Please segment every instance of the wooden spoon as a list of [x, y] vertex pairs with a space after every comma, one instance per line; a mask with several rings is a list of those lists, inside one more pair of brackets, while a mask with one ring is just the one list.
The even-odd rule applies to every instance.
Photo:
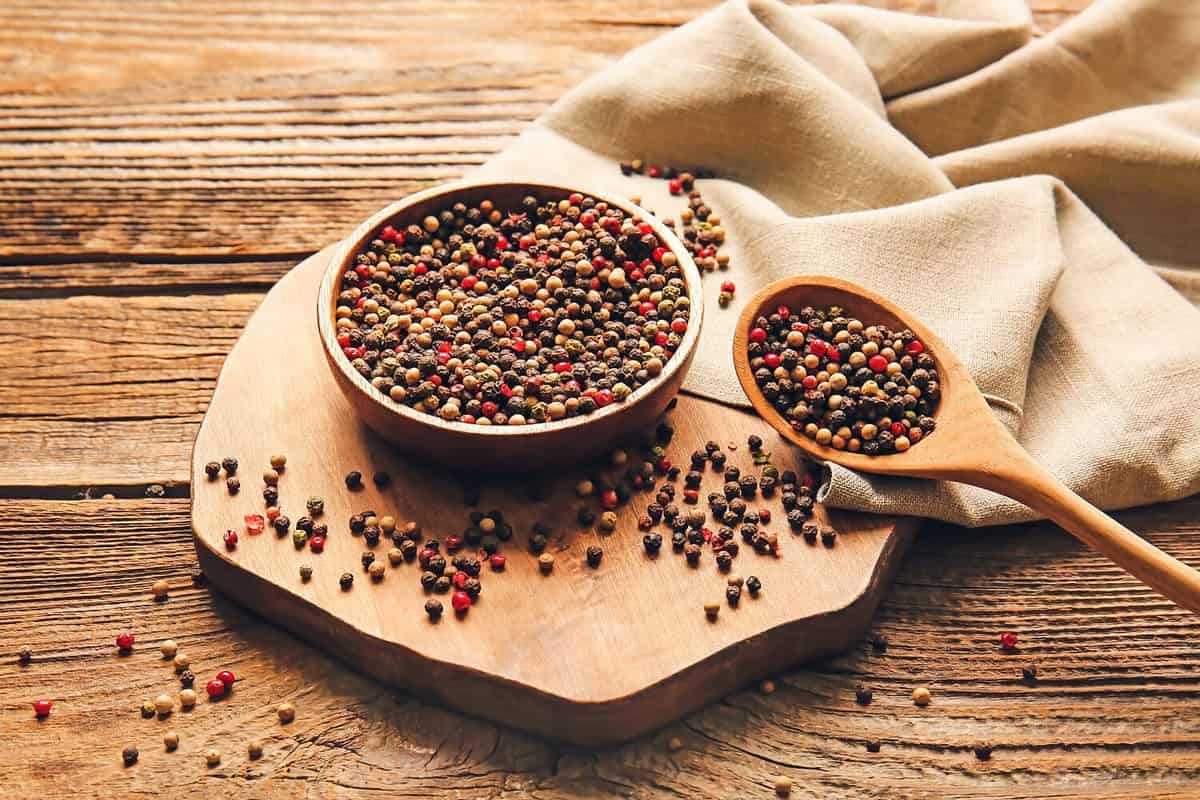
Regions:
[[[854, 284], [826, 276], [801, 276], [778, 281], [759, 292], [742, 311], [734, 338], [733, 355], [738, 379], [756, 411], [784, 437], [818, 460], [831, 462], [862, 472], [908, 477], [955, 481], [982, 487], [1017, 500], [1060, 525], [1083, 542], [1182, 607], [1200, 613], [1200, 572], [1164, 553], [1078, 496], [1038, 464], [995, 418], [970, 375], [946, 345], [924, 325], [896, 305]], [[840, 306], [869, 325], [875, 323], [913, 331], [936, 361], [942, 393], [934, 431], [903, 453], [869, 456], [820, 445], [794, 429], [760, 392], [752, 373], [746, 348], [755, 317], [771, 313], [780, 305]]]

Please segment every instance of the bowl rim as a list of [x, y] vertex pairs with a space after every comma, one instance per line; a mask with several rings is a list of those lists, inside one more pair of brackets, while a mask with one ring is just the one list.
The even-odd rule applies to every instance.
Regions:
[[[682, 241], [653, 214], [629, 200], [604, 192], [531, 178], [502, 180], [463, 180], [435, 186], [407, 196], [386, 206], [369, 217], [350, 235], [335, 245], [325, 269], [317, 296], [317, 319], [318, 333], [331, 365], [378, 408], [400, 417], [450, 434], [491, 436], [499, 438], [528, 436], [572, 430], [623, 413], [651, 396], [689, 363], [697, 345], [703, 320], [704, 305], [700, 273]], [[675, 254], [684, 275], [685, 286], [691, 309], [688, 328], [681, 343], [658, 376], [632, 392], [624, 402], [610, 404], [591, 413], [561, 420], [529, 423], [517, 426], [479, 425], [447, 421], [434, 414], [414, 410], [385, 396], [354, 369], [336, 344], [336, 331], [333, 315], [334, 287], [354, 253], [383, 225], [415, 205], [440, 198], [449, 199], [464, 192], [485, 190], [491, 187], [507, 190], [517, 187], [536, 193], [580, 193], [619, 208], [649, 223], [657, 237]]]

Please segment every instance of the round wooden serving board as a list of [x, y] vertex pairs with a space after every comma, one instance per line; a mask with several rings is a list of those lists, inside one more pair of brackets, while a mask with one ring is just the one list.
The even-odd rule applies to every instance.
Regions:
[[[779, 498], [752, 500], [750, 509], [769, 508], [782, 546], [780, 558], [760, 556], [744, 545], [731, 572], [761, 578], [764, 587], [757, 600], [745, 593], [737, 609], [724, 603], [725, 580], [708, 549], [695, 569], [666, 543], [656, 559], [645, 555], [636, 521], [653, 494], [638, 494], [620, 510], [617, 531], [603, 535], [576, 523], [574, 484], [595, 468], [585, 465], [540, 479], [523, 477], [482, 486], [478, 506], [466, 506], [462, 479], [398, 454], [359, 423], [329, 372], [315, 323], [317, 289], [328, 250], [299, 264], [270, 291], [225, 362], [194, 447], [192, 470], [192, 524], [201, 565], [216, 588], [373, 678], [464, 711], [542, 735], [590, 746], [634, 738], [765, 675], [843, 650], [862, 636], [917, 522], [912, 520], [816, 510], [840, 532], [835, 546], [811, 545], [789, 532]], [[501, 509], [516, 533], [505, 546], [507, 569], [496, 574], [484, 566], [481, 598], [461, 620], [449, 609], [436, 625], [422, 611], [426, 598], [415, 562], [389, 568], [383, 581], [373, 583], [360, 565], [366, 542], [350, 534], [346, 520], [366, 508], [420, 524], [427, 537], [461, 533], [472, 509]], [[733, 465], [758, 473], [744, 443], [751, 432], [761, 435], [780, 470], [799, 466], [799, 455], [755, 416], [687, 395], [667, 417], [677, 430], [667, 457], [685, 467], [690, 453], [711, 439], [721, 443]], [[329, 535], [324, 553], [296, 550], [290, 536], [245, 533], [243, 515], [264, 512], [261, 475], [273, 452], [288, 455], [279, 486], [281, 507], [293, 521], [303, 515], [309, 495], [323, 496]], [[535, 520], [555, 526], [549, 549], [557, 559], [552, 574], [542, 575], [525, 543]], [[230, 496], [223, 479], [207, 480], [203, 464], [229, 456], [239, 459], [242, 491]], [[585, 565], [584, 550], [593, 543], [604, 547], [603, 563], [596, 570]], [[343, 482], [349, 470], [362, 471], [366, 488], [351, 493]], [[392, 485], [377, 491], [370, 478], [377, 469], [391, 473]], [[721, 477], [708, 469], [700, 494], [720, 489]], [[717, 621], [707, 621], [702, 606], [711, 600], [723, 604]], [[222, 539], [227, 528], [239, 532], [239, 546], [227, 552]], [[346, 571], [356, 575], [351, 591], [341, 591], [337, 578]], [[302, 563], [314, 570], [307, 584], [298, 577]], [[374, 551], [383, 561], [390, 544], [386, 537]]]

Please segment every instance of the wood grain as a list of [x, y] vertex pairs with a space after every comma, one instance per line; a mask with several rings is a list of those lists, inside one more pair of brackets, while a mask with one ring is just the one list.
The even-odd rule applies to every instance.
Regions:
[[[295, 797], [300, 779], [320, 798], [361, 798], [384, 791], [426, 797], [769, 797], [775, 775], [791, 776], [801, 797], [1193, 797], [1200, 778], [1200, 701], [1200, 624], [1049, 525], [1021, 526], [968, 537], [959, 529], [939, 526], [919, 537], [876, 618], [874, 630], [890, 638], [887, 652], [876, 654], [866, 642], [830, 662], [780, 676], [775, 694], [741, 691], [633, 744], [598, 751], [556, 747], [504, 728], [437, 709], [360, 677], [210, 591], [191, 587], [186, 575], [193, 556], [187, 500], [0, 501], [0, 724], [6, 737], [6, 796], [55, 796], [86, 782], [97, 797], [159, 792], [169, 798], [199, 790], [239, 798]], [[164, 721], [141, 719], [139, 701], [175, 685], [173, 670], [158, 657], [157, 642], [170, 635], [193, 657], [201, 676], [226, 667], [245, 677], [231, 698]], [[1123, 522], [1186, 559], [1200, 559], [1200, 501], [1193, 500], [1120, 514]], [[139, 637], [134, 656], [118, 658], [111, 639], [129, 626]], [[1021, 633], [1021, 654], [998, 653], [995, 636], [1007, 628]], [[162, 576], [178, 585], [166, 603], [153, 603], [148, 586]], [[297, 722], [280, 727], [272, 709], [283, 698], [297, 703]], [[50, 719], [37, 723], [28, 704], [38, 695], [55, 698]], [[907, 699], [917, 682], [933, 688], [933, 705], [920, 710]], [[255, 735], [267, 744], [264, 761], [250, 765], [243, 747]], [[120, 766], [120, 748], [138, 744], [143, 763], [129, 771]], [[161, 752], [161, 733], [177, 729], [184, 743], [174, 756]], [[206, 771], [199, 753], [211, 745], [225, 753], [221, 768]], [[856, 706], [852, 688], [861, 681], [876, 692], [871, 706]], [[991, 762], [976, 762], [969, 749], [983, 740], [996, 746]], [[34, 664], [20, 668], [13, 654], [24, 643], [35, 650]], [[1020, 666], [1037, 662], [1041, 678], [1031, 685], [1021, 680]], [[871, 738], [883, 741], [879, 755], [863, 749]], [[678, 736], [684, 748], [671, 753], [666, 740]]]
[[[0, 6], [0, 339], [5, 345], [0, 395], [0, 493], [23, 499], [0, 500], [0, 730], [6, 738], [4, 795], [294, 797], [349, 798], [403, 794], [421, 797], [769, 797], [777, 773], [797, 780], [793, 797], [1193, 798], [1198, 789], [1200, 673], [1196, 623], [1049, 525], [976, 532], [941, 527], [920, 537], [875, 622], [893, 643], [881, 657], [864, 646], [827, 664], [783, 675], [775, 695], [740, 692], [632, 745], [597, 751], [562, 748], [424, 704], [361, 678], [206, 590], [177, 590], [165, 605], [149, 602], [148, 583], [164, 574], [183, 580], [192, 551], [182, 482], [157, 501], [135, 499], [148, 482], [185, 481], [188, 452], [223, 355], [267, 288], [296, 261], [350, 231], [358, 220], [396, 196], [463, 173], [498, 148], [575, 81], [707, 5], [703, 2], [510, 4], [483, 29], [472, 23], [471, 5], [379, 4], [367, 36], [343, 24], [345, 4], [211, 3], [200, 16], [186, 4], [41, 1]], [[151, 651], [160, 635], [174, 634], [207, 670], [227, 666], [256, 677], [239, 688], [239, 704], [215, 704], [169, 722], [185, 737], [178, 762], [157, 750], [164, 724], [136, 716], [141, 697], [173, 684], [153, 652], [119, 660], [112, 655], [113, 628], [132, 622]], [[1193, 500], [1118, 515], [1157, 545], [1195, 563], [1200, 506]], [[1034, 0], [1035, 21], [1048, 30], [1088, 5], [1088, 0]], [[295, 697], [301, 711], [293, 727], [279, 729], [270, 710], [283, 697]], [[1021, 633], [1024, 654], [1001, 657], [992, 642], [1005, 627]], [[37, 725], [27, 703], [42, 693], [56, 698], [54, 717]], [[930, 681], [935, 704], [920, 711], [905, 699], [916, 681]], [[251, 734], [264, 736], [268, 756], [251, 766], [242, 747]], [[73, 358], [70, 379], [30, 366], [54, 357]], [[145, 761], [132, 771], [120, 768], [119, 747], [137, 742]], [[20, 669], [11, 653], [27, 639], [45, 659]], [[398, 49], [377, 44], [387, 27], [419, 33]], [[206, 772], [198, 753], [213, 744], [225, 751], [223, 767]], [[433, 53], [431, 29], [472, 44]], [[1043, 679], [1029, 687], [1017, 675], [1026, 658], [1039, 662]], [[876, 702], [864, 709], [853, 704], [859, 679], [876, 688]], [[872, 5], [928, 11], [930, 0], [872, 0]], [[977, 762], [968, 749], [982, 739], [997, 745], [992, 761]], [[131, 499], [66, 501], [89, 488]], [[866, 754], [862, 742], [882, 738], [882, 753]], [[667, 751], [669, 736], [681, 737], [683, 750]], [[184, 336], [171, 320], [193, 323]]]
[[[654, 529], [669, 540], [656, 558], [645, 555], [638, 520], [653, 494], [638, 494], [617, 510], [617, 527], [609, 534], [576, 521], [580, 504], [599, 510], [595, 498], [577, 499], [573, 486], [596, 471], [615, 481], [622, 474], [579, 445], [547, 444], [578, 454], [549, 473], [484, 483], [481, 498], [466, 506], [461, 480], [479, 480], [479, 470], [458, 476], [383, 441], [362, 423], [355, 395], [343, 396], [317, 331], [317, 313], [331, 314], [330, 265], [341, 262], [341, 248], [306, 259], [272, 289], [225, 362], [192, 455], [192, 518], [201, 564], [221, 591], [386, 684], [401, 687], [462, 710], [561, 740], [592, 745], [628, 740], [786, 666], [840, 652], [862, 635], [916, 526], [916, 521], [818, 509], [818, 519], [841, 533], [834, 548], [808, 543], [788, 530], [779, 496], [752, 500], [749, 507], [770, 509], [775, 518], [761, 528], [780, 536], [780, 557], [761, 557], [743, 543], [732, 573], [762, 578], [762, 598], [748, 596], [710, 623], [703, 612], [705, 602], [725, 603], [726, 579], [707, 550], [695, 569], [671, 549], [668, 525]], [[382, 561], [391, 543], [370, 547], [347, 531], [346, 519], [367, 507], [418, 526], [440, 540], [467, 527], [470, 510], [500, 509], [514, 529], [503, 574], [484, 569], [481, 599], [461, 621], [448, 608], [442, 621], [432, 626], [421, 608], [430, 596], [419, 584], [420, 569], [411, 563], [388, 570], [377, 585], [365, 575], [359, 557], [369, 549]], [[744, 443], [750, 433], [761, 434], [778, 469], [804, 471], [800, 457], [754, 415], [699, 398], [683, 397], [669, 417], [677, 428], [666, 456], [681, 465], [713, 438], [726, 447], [730, 465], [758, 474]], [[297, 519], [311, 494], [323, 496], [329, 532], [323, 553], [297, 552], [289, 536], [244, 534], [233, 552], [222, 543], [226, 529], [242, 530], [243, 514], [263, 511], [258, 474], [275, 451], [289, 454], [278, 488], [283, 511]], [[554, 529], [548, 550], [557, 560], [552, 574], [544, 577], [525, 545], [534, 522]], [[231, 498], [222, 480], [208, 480], [203, 465], [231, 454], [239, 459], [244, 490]], [[390, 487], [350, 492], [341, 480], [350, 469], [391, 475]], [[596, 570], [585, 566], [584, 550], [601, 544], [606, 554]], [[722, 489], [723, 477], [709, 468], [701, 495]], [[658, 415], [626, 431], [626, 439], [653, 431]], [[337, 584], [344, 571], [359, 576], [348, 593]], [[312, 581], [300, 582], [299, 564], [312, 566]], [[286, 358], [277, 358], [280, 341], [290, 342]], [[544, 499], [529, 497], [535, 481]], [[469, 450], [457, 463], [472, 463]], [[441, 446], [435, 436], [424, 447]]]

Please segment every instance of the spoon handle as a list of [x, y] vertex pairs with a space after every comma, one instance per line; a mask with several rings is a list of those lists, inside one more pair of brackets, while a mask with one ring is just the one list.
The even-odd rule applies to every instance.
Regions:
[[977, 472], [966, 480], [1018, 500], [1056, 523], [1081, 541], [1183, 608], [1200, 614], [1200, 572], [1159, 549], [1086, 501], [1039, 465], [1021, 448], [1017, 466]]

